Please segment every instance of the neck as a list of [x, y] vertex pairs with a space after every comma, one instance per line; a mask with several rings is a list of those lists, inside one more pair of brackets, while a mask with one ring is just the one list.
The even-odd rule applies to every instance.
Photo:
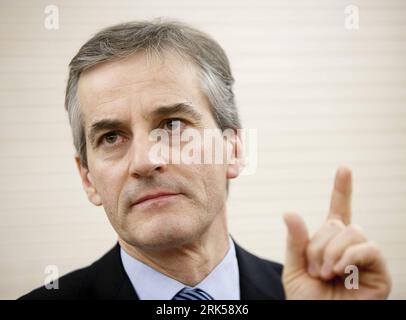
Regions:
[[159, 272], [168, 276], [186, 285], [193, 287], [202, 281], [222, 260], [225, 256], [229, 248], [229, 238], [225, 214], [218, 214], [208, 230], [201, 235], [198, 239], [177, 247], [161, 251], [146, 251], [129, 244], [123, 240], [119, 239], [120, 246], [131, 256], [155, 269]]

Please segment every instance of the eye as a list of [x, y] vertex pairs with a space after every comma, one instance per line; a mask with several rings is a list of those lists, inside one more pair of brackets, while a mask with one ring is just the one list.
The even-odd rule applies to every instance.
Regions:
[[184, 121], [178, 118], [172, 118], [164, 121], [162, 125], [163, 129], [171, 131], [178, 130], [176, 129], [182, 130], [182, 129], [185, 125]]
[[120, 137], [121, 137], [119, 133], [115, 131], [104, 134], [101, 138], [101, 143], [107, 143], [108, 145], [112, 145], [116, 144]]

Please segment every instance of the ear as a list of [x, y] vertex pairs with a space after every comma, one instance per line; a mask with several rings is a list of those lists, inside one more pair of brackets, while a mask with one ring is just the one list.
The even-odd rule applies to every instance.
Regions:
[[227, 179], [232, 179], [237, 178], [244, 167], [244, 154], [243, 145], [241, 140], [236, 130], [232, 130], [231, 136], [227, 139], [230, 144], [231, 152], [231, 156], [227, 163]]
[[102, 203], [101, 198], [96, 189], [93, 182], [89, 169], [83, 166], [81, 162], [79, 155], [75, 155], [75, 159], [79, 173], [81, 177], [83, 187], [85, 191], [90, 202], [92, 202], [95, 206], [99, 206], [103, 204]]

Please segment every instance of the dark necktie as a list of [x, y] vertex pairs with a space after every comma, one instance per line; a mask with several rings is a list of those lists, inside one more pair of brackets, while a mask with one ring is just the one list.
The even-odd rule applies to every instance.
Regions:
[[213, 300], [215, 299], [206, 292], [198, 288], [193, 289], [185, 287], [176, 294], [172, 299], [173, 300]]

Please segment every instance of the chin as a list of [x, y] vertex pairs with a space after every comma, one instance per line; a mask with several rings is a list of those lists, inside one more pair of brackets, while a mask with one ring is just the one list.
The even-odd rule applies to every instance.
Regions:
[[138, 223], [132, 230], [127, 232], [127, 238], [129, 243], [142, 249], [155, 251], [173, 249], [185, 244], [189, 243], [201, 235], [204, 229], [205, 229], [197, 217], [194, 218], [190, 216], [184, 217], [179, 217], [179, 215], [167, 215], [165, 218], [161, 217], [158, 219], [151, 219], [142, 223]]

